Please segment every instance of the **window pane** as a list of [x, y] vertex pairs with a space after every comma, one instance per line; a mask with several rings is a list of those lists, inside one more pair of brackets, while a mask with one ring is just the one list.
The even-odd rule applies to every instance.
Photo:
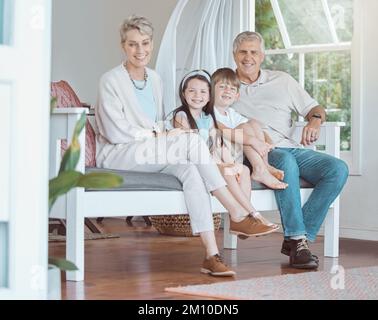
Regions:
[[341, 128], [341, 150], [350, 150], [351, 132], [351, 56], [350, 52], [339, 51], [339, 52], [316, 53], [306, 54], [305, 59], [306, 63], [305, 76], [305, 88], [319, 103], [327, 109], [327, 121], [341, 121], [346, 123], [346, 127]]
[[3, 27], [4, 21], [4, 0], [0, 0], [0, 44], [3, 44], [4, 42], [3, 36], [4, 30], [3, 32], [4, 26]]
[[273, 55], [267, 55], [264, 62], [262, 66], [263, 70], [265, 67], [266, 69], [284, 71], [288, 73], [298, 81], [299, 79], [299, 55], [297, 54], [290, 54], [292, 55], [284, 54], [277, 54]]
[[348, 42], [352, 40], [353, 28], [353, 0], [328, 0], [330, 10], [334, 23], [337, 34], [341, 42]]
[[284, 46], [277, 22], [272, 9], [270, 0], [256, 0], [255, 13], [256, 16], [255, 19], [256, 26], [255, 27], [256, 31], [260, 33], [264, 37], [265, 45], [266, 49], [280, 49], [284, 48]]
[[281, 10], [292, 45], [320, 44], [329, 43], [333, 43], [331, 34], [324, 10], [320, 0], [278, 0], [279, 5]]
[[3, 44], [9, 44], [11, 43], [12, 31], [11, 33], [12, 27], [11, 23], [12, 19], [12, 8], [13, 2], [9, 0], [0, 0], [0, 45]]
[[0, 288], [8, 287], [8, 235], [7, 224], [3, 223], [0, 222]]

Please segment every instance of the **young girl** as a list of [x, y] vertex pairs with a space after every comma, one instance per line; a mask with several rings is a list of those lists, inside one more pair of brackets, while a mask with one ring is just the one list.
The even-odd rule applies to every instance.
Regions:
[[[229, 149], [224, 145], [222, 136], [218, 134], [218, 127], [214, 113], [214, 99], [211, 93], [211, 79], [209, 74], [203, 70], [196, 70], [185, 76], [180, 85], [180, 90], [179, 94], [182, 105], [173, 112], [173, 125], [175, 128], [192, 129], [197, 130], [201, 136], [208, 144], [211, 152], [218, 165], [221, 172], [227, 183], [228, 188], [241, 205], [257, 219], [260, 223], [269, 229], [265, 232], [257, 235], [267, 234], [277, 230], [278, 226], [270, 222], [261, 216], [252, 205], [250, 201], [251, 189], [251, 182], [249, 168], [241, 164], [236, 163]], [[242, 233], [238, 232], [233, 232], [233, 224], [231, 220], [230, 232], [240, 235], [239, 237], [244, 238]]]

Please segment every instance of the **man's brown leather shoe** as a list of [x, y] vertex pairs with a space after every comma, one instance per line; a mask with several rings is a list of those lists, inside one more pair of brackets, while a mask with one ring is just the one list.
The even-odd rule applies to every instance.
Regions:
[[318, 262], [314, 260], [311, 252], [309, 249], [308, 244], [306, 239], [301, 239], [297, 240], [291, 239], [289, 240], [290, 248], [290, 266], [294, 268], [303, 269], [317, 269], [318, 267]]
[[[290, 240], [288, 240], [284, 239], [282, 243], [281, 252], [283, 254], [287, 256], [290, 256], [291, 249], [290, 244]], [[319, 257], [313, 254], [312, 253], [312, 258], [318, 263], [319, 261]]]

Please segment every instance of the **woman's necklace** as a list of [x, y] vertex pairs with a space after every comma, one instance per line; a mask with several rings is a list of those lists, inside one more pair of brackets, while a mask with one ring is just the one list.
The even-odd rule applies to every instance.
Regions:
[[130, 80], [135, 88], [135, 89], [140, 90], [144, 90], [146, 88], [147, 84], [148, 75], [145, 68], [144, 69], [144, 83], [142, 87], [139, 87], [136, 83], [134, 79], [133, 80], [128, 70], [127, 71], [127, 67], [125, 63], [124, 66], [129, 76]]

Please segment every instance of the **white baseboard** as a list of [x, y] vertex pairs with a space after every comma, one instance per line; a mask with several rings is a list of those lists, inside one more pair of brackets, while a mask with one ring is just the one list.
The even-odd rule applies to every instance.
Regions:
[[378, 230], [376, 229], [361, 229], [346, 227], [341, 227], [340, 230], [340, 237], [343, 238], [347, 238], [365, 240], [378, 241]]
[[[378, 230], [376, 229], [355, 228], [349, 227], [340, 227], [340, 238], [354, 239], [361, 240], [378, 241]], [[324, 235], [324, 231], [323, 227], [319, 230], [319, 235]]]
[[[369, 229], [360, 227], [360, 228], [344, 226], [340, 226], [340, 238], [344, 238], [353, 239], [363, 240], [378, 241], [378, 229], [376, 228], [371, 228]], [[279, 216], [276, 212], [263, 212], [264, 217], [265, 217], [271, 221], [280, 225], [281, 227], [281, 222]], [[324, 235], [324, 231], [323, 227], [319, 230], [319, 235]]]

